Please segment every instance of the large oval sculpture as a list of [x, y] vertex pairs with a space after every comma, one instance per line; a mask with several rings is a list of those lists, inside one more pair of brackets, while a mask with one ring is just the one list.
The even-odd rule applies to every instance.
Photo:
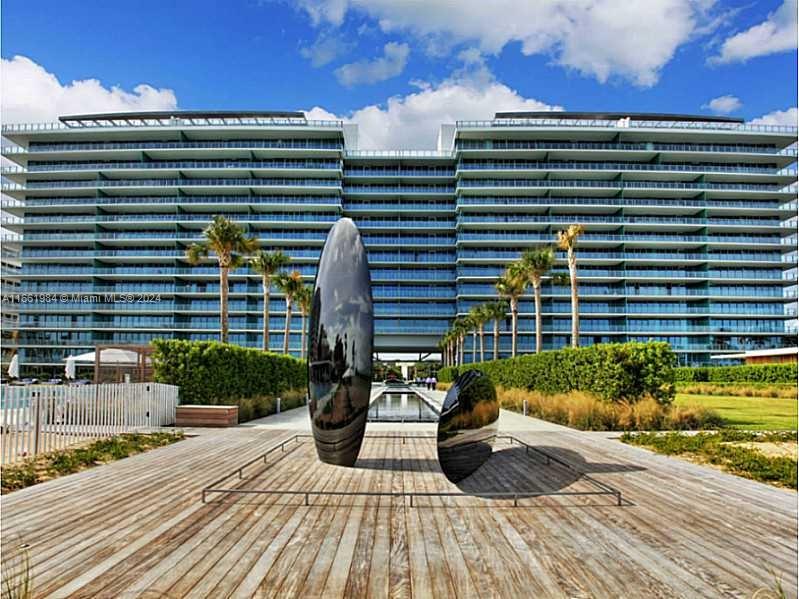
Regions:
[[357, 459], [365, 431], [372, 382], [373, 307], [370, 276], [367, 255], [359, 231], [351, 219], [341, 218], [330, 230], [323, 249], [315, 282], [308, 340], [309, 396], [309, 409], [316, 448], [320, 460], [329, 464], [353, 466]]
[[499, 414], [499, 404], [494, 386], [490, 379], [480, 371], [468, 370], [457, 378], [448, 392], [442, 405], [437, 434], [438, 457], [443, 472], [450, 481], [458, 482], [477, 470], [491, 455], [493, 448], [493, 442], [497, 432], [497, 421]]

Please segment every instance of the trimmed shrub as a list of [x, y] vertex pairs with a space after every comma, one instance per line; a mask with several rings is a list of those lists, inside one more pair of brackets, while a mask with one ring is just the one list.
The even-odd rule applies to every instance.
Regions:
[[674, 397], [674, 367], [676, 359], [669, 345], [663, 342], [631, 342], [620, 344], [601, 344], [580, 348], [569, 348], [480, 363], [440, 369], [438, 377], [441, 382], [451, 382], [460, 372], [470, 369], [478, 369], [488, 375], [495, 384], [503, 387], [533, 390], [548, 394], [564, 393], [576, 390], [592, 393], [603, 400], [633, 402], [649, 396], [661, 403], [670, 403]]
[[[303, 388], [307, 387], [307, 370], [305, 362], [292, 357], [215, 341], [196, 341], [155, 339], [151, 343], [155, 350], [152, 355], [155, 381], [180, 386], [180, 403], [210, 405], [235, 403], [240, 399], [251, 399], [263, 396], [275, 396], [289, 389]], [[257, 413], [257, 405], [240, 406], [240, 421], [242, 411]]]
[[675, 381], [682, 382], [708, 382], [731, 383], [735, 382], [762, 383], [788, 383], [797, 384], [797, 363], [777, 363], [773, 364], [741, 365], [733, 366], [681, 367], [675, 369]]

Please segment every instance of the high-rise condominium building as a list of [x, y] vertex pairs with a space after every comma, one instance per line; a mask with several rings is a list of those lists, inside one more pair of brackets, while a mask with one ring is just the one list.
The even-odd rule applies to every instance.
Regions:
[[[6, 225], [22, 234], [18, 346], [22, 371], [62, 367], [65, 356], [92, 350], [96, 344], [143, 344], [155, 337], [210, 340], [218, 337], [218, 271], [213, 260], [192, 267], [184, 252], [216, 214], [238, 222], [268, 250], [282, 249], [310, 285], [328, 228], [341, 216], [351, 217], [361, 229], [369, 254], [376, 311], [376, 349], [393, 352], [432, 352], [454, 318], [476, 304], [498, 298], [493, 284], [505, 266], [527, 248], [552, 244], [557, 231], [577, 222], [586, 228], [578, 243], [581, 344], [650, 339], [669, 341], [684, 363], [706, 363], [711, 354], [795, 345], [796, 203], [796, 128], [745, 124], [736, 119], [663, 114], [501, 113], [486, 121], [465, 121], [441, 127], [437, 151], [358, 150], [356, 127], [335, 121], [309, 121], [299, 112], [168, 112], [65, 116], [57, 124], [5, 124], [3, 155], [18, 165], [3, 169], [4, 210], [22, 220]], [[243, 266], [230, 279], [230, 342], [261, 347], [262, 295], [259, 276]], [[570, 340], [570, 288], [546, 280], [543, 290], [544, 348], [562, 347]], [[534, 311], [529, 294], [520, 302], [520, 352], [534, 350]], [[285, 304], [279, 292], [272, 293], [271, 348], [282, 348]], [[299, 353], [300, 318], [293, 319], [290, 348]], [[502, 356], [510, 351], [510, 326], [504, 323], [500, 345]], [[565, 255], [558, 251], [555, 272], [565, 271]], [[486, 335], [486, 350], [491, 353], [492, 335]]]

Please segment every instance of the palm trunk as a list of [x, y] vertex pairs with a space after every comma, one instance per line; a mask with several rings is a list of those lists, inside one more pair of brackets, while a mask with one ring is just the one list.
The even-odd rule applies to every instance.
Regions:
[[510, 302], [512, 321], [512, 357], [516, 357], [517, 353], [517, 344], [518, 322], [518, 298], [511, 298]]
[[285, 319], [284, 336], [283, 351], [284, 355], [289, 353], [289, 343], [290, 327], [292, 315], [292, 301], [290, 297], [286, 295], [286, 315]]
[[305, 343], [306, 339], [306, 314], [303, 310], [301, 313], [301, 348], [300, 356], [301, 354], [301, 359], [305, 359], [306, 351]]
[[484, 326], [482, 325], [481, 324], [479, 332], [480, 338], [480, 361], [481, 363], [485, 361], [484, 356]]
[[472, 334], [472, 363], [476, 363], [477, 341], [477, 331], [473, 329]]
[[499, 330], [499, 324], [500, 320], [495, 318], [494, 323], [493, 336], [494, 340], [493, 355], [493, 359], [496, 360], [499, 358], [499, 343], [500, 339]]
[[536, 349], [536, 353], [541, 353], [543, 343], [542, 326], [541, 285], [540, 279], [538, 279], [533, 281], [533, 285], [535, 308], [535, 327]]
[[220, 339], [222, 343], [228, 343], [228, 337], [229, 323], [228, 318], [228, 295], [229, 291], [228, 286], [228, 280], [229, 268], [220, 266]]
[[263, 283], [263, 299], [264, 303], [263, 308], [263, 338], [262, 347], [263, 351], [269, 351], [270, 323], [269, 321], [270, 317], [270, 301], [271, 281], [269, 275], [263, 275], [262, 285]]
[[568, 252], [568, 264], [570, 277], [571, 295], [572, 323], [572, 347], [576, 348], [579, 347], [579, 303], [578, 292], [577, 271], [576, 256], [571, 248]]
[[464, 361], [464, 357], [465, 343], [464, 345], [465, 336], [461, 335], [459, 338], [459, 365], [463, 367]]

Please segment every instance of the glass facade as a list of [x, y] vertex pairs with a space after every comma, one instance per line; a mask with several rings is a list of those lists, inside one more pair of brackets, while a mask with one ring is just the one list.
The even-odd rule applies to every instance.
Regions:
[[[155, 337], [210, 339], [218, 337], [218, 272], [212, 260], [192, 267], [183, 255], [215, 214], [237, 221], [267, 249], [282, 249], [310, 285], [327, 231], [340, 216], [349, 216], [359, 226], [369, 257], [374, 298], [376, 351], [432, 352], [453, 319], [477, 303], [497, 298], [493, 283], [506, 265], [526, 248], [552, 243], [557, 231], [575, 222], [586, 226], [578, 245], [582, 343], [654, 339], [670, 341], [684, 363], [705, 363], [711, 354], [795, 345], [796, 245], [796, 128], [748, 125], [709, 118], [614, 120], [564, 114], [463, 122], [443, 127], [438, 151], [358, 151], [354, 127], [333, 121], [308, 121], [302, 116], [176, 114], [151, 118], [144, 114], [73, 117], [52, 125], [5, 125], [3, 154], [17, 165], [3, 168], [4, 227], [22, 236], [13, 278], [19, 331], [3, 338], [7, 349], [18, 349], [22, 367], [60, 367], [65, 356], [92, 350], [96, 343], [145, 343]], [[244, 267], [230, 276], [230, 341], [261, 347], [261, 278]], [[543, 331], [545, 348], [563, 347], [570, 340], [569, 288], [546, 283], [543, 288]], [[534, 313], [530, 296], [520, 302], [520, 352], [534, 350]], [[271, 348], [282, 348], [285, 304], [278, 291], [272, 292]], [[290, 339], [291, 352], [299, 355], [300, 319], [295, 310]], [[510, 352], [509, 323], [503, 323], [500, 350]], [[558, 251], [555, 272], [565, 271], [565, 256]]]

